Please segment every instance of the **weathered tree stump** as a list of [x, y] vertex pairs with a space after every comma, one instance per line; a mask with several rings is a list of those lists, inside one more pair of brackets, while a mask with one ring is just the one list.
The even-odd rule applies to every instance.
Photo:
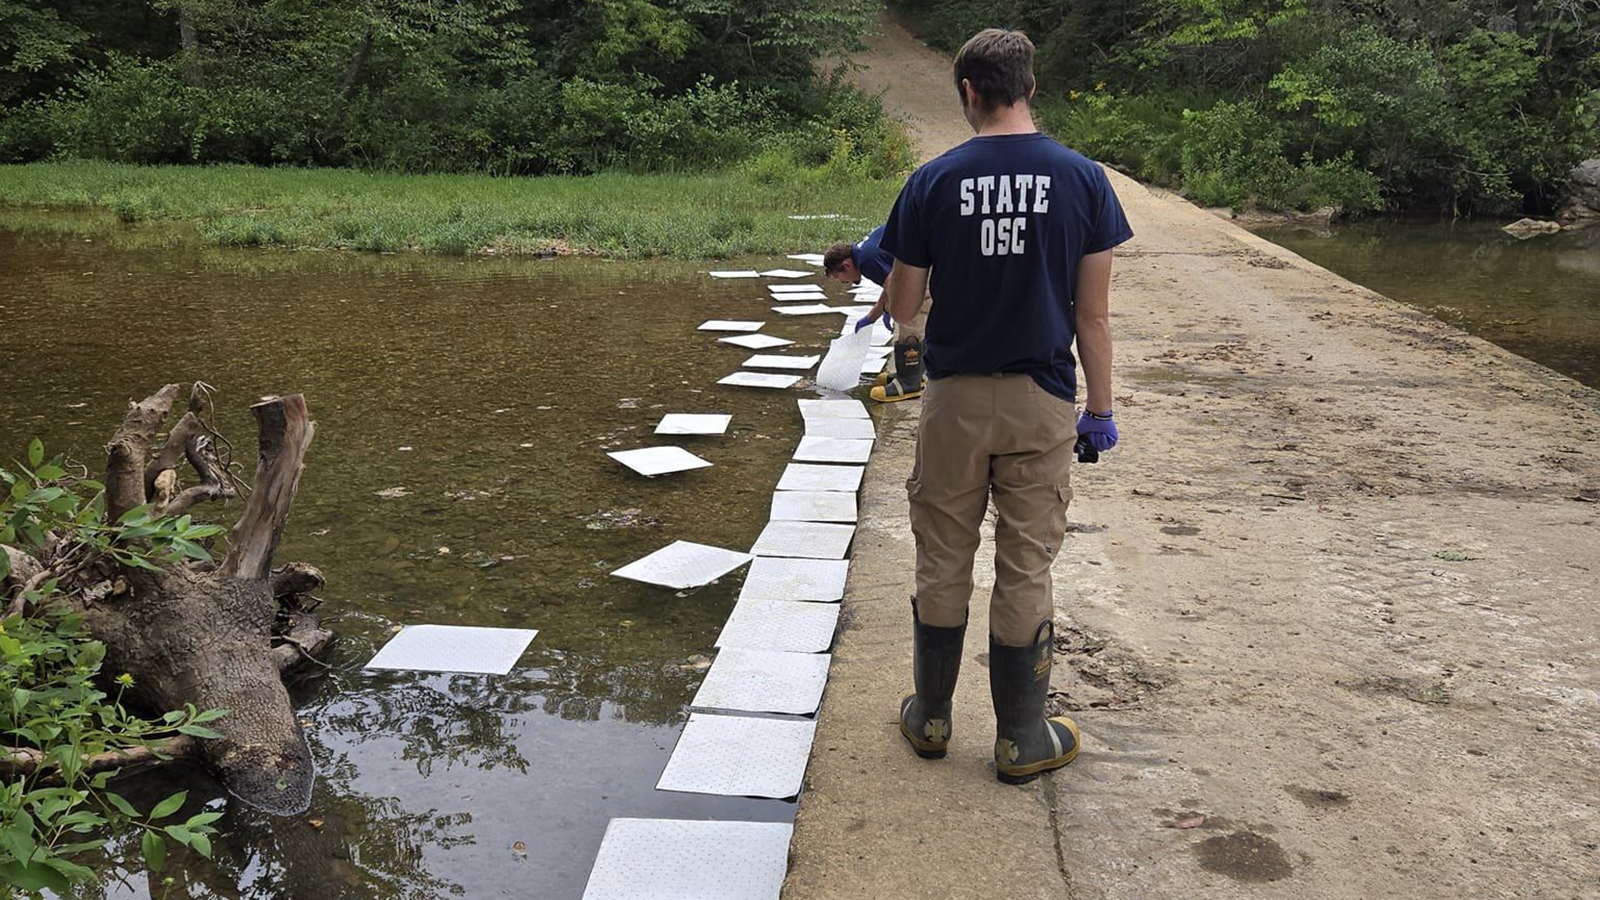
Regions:
[[[212, 724], [221, 739], [178, 741], [169, 749], [199, 757], [233, 795], [255, 807], [283, 816], [307, 809], [316, 772], [307, 743], [280, 675], [312, 658], [331, 638], [299, 600], [323, 586], [322, 573], [303, 562], [272, 568], [314, 431], [302, 395], [265, 398], [252, 407], [258, 428], [259, 453], [255, 483], [221, 561], [177, 563], [155, 571], [120, 566], [106, 557], [67, 573], [63, 594], [84, 613], [86, 628], [108, 648], [103, 672], [132, 674], [135, 684], [124, 697], [135, 705], [163, 711], [191, 703], [200, 708], [226, 708], [230, 713]], [[127, 511], [153, 502], [156, 512], [179, 516], [202, 502], [232, 498], [237, 493], [200, 418], [208, 412], [205, 390], [194, 389], [189, 409], [159, 444], [156, 437], [181, 388], [171, 383], [140, 403], [133, 403], [109, 444], [105, 477], [107, 522], [115, 522]], [[73, 559], [71, 547], [54, 547], [37, 559], [11, 551], [16, 562], [10, 581], [39, 578], [41, 572], [63, 574], [57, 562]], [[162, 757], [146, 753], [107, 754], [104, 767], [155, 763]], [[176, 468], [187, 460], [201, 483], [179, 491]], [[29, 759], [24, 751], [0, 760], [0, 769], [28, 768]]]

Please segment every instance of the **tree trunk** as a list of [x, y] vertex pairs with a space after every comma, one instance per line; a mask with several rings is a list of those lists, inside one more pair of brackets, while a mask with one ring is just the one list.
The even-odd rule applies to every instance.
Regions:
[[180, 46], [184, 58], [182, 67], [185, 84], [192, 87], [200, 86], [198, 46], [197, 33], [186, 6], [180, 3], [177, 8]]
[[[103, 671], [110, 676], [131, 673], [135, 683], [125, 696], [136, 705], [164, 711], [191, 703], [200, 709], [223, 708], [230, 712], [211, 726], [223, 737], [187, 744], [235, 797], [271, 813], [288, 816], [308, 807], [315, 773], [309, 749], [279, 673], [311, 658], [330, 638], [298, 600], [324, 584], [319, 570], [299, 562], [272, 569], [272, 557], [282, 535], [314, 430], [302, 396], [268, 397], [252, 407], [258, 425], [259, 455], [255, 486], [230, 538], [230, 548], [221, 563], [175, 564], [156, 571], [102, 565], [69, 594], [81, 606], [88, 630], [108, 647]], [[108, 521], [153, 500], [173, 514], [200, 501], [234, 496], [230, 476], [217, 459], [211, 437], [201, 419], [208, 409], [200, 388], [191, 396], [190, 409], [159, 446], [154, 438], [180, 390], [175, 383], [132, 405], [109, 445], [105, 483]], [[177, 459], [187, 458], [203, 482], [175, 494]], [[25, 758], [12, 756], [10, 765], [24, 765]], [[117, 586], [88, 591], [90, 584]]]

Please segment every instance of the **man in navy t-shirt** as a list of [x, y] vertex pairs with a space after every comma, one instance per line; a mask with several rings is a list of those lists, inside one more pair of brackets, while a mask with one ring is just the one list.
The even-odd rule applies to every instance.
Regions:
[[[896, 318], [917, 308], [928, 284], [935, 304], [927, 326], [924, 358], [929, 377], [921, 413], [914, 471], [908, 483], [911, 522], [917, 549], [914, 625], [914, 692], [901, 702], [901, 732], [921, 756], [942, 757], [948, 747], [952, 698], [960, 661], [981, 525], [992, 494], [995, 510], [995, 579], [990, 607], [989, 675], [997, 722], [995, 760], [1000, 780], [1018, 784], [1071, 762], [1078, 750], [1078, 727], [1067, 717], [1044, 718], [1052, 655], [1053, 589], [1049, 570], [1064, 536], [1074, 442], [1080, 434], [1099, 451], [1116, 443], [1110, 376], [1112, 349], [1107, 317], [1112, 248], [1133, 236], [1103, 169], [1034, 129], [1031, 114], [1033, 44], [1020, 32], [988, 29], [968, 41], [955, 58], [955, 79], [965, 114], [977, 136], [922, 166], [907, 181], [887, 222], [880, 246], [896, 258], [886, 304]], [[1077, 418], [1074, 342], [1085, 371], [1086, 410]]]
[[[889, 367], [876, 381], [870, 395], [877, 402], [896, 402], [920, 397], [924, 386], [923, 341], [930, 301], [926, 297], [917, 314], [908, 319], [894, 319], [893, 352]], [[827, 277], [847, 284], [857, 285], [863, 276], [881, 286], [887, 286], [895, 258], [881, 249], [880, 242], [886, 226], [879, 225], [858, 242], [837, 242], [824, 254], [823, 263]], [[880, 297], [863, 320], [863, 324], [873, 322], [883, 313], [884, 297]]]

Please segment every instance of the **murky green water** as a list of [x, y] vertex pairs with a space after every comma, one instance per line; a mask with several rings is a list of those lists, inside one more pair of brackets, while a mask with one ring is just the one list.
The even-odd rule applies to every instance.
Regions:
[[1259, 233], [1325, 267], [1392, 298], [1416, 306], [1510, 350], [1595, 387], [1600, 387], [1600, 227], [1519, 241], [1501, 231], [1497, 223], [1391, 221], [1343, 225], [1328, 233], [1286, 228], [1262, 229]]
[[[333, 898], [577, 898], [608, 820], [615, 816], [788, 819], [793, 805], [654, 791], [702, 674], [691, 658], [710, 651], [743, 575], [687, 595], [610, 578], [607, 572], [677, 538], [747, 549], [767, 519], [770, 495], [801, 430], [793, 391], [767, 392], [714, 385], [749, 354], [693, 328], [706, 317], [767, 318], [766, 330], [820, 353], [838, 318], [773, 316], [760, 282], [711, 280], [695, 265], [120, 249], [74, 239], [0, 232], [0, 451], [17, 453], [34, 434], [97, 468], [126, 400], [170, 381], [206, 380], [220, 390], [221, 424], [253, 469], [254, 433], [245, 407], [259, 394], [303, 391], [318, 427], [279, 561], [305, 559], [326, 571], [325, 619], [337, 632], [328, 671], [296, 687], [321, 774], [310, 813], [278, 821], [227, 804], [211, 787], [171, 770], [144, 778], [140, 792], [152, 797], [180, 783], [192, 788], [191, 807], [228, 808], [214, 863], [182, 856], [168, 867], [175, 884], [152, 889], [134, 855], [117, 855], [107, 873], [104, 897]], [[506, 678], [362, 672], [361, 665], [400, 623], [535, 627], [541, 631], [519, 668]], [[647, 481], [612, 462], [604, 451], [663, 443], [650, 433], [666, 411], [731, 412], [734, 424], [726, 437], [678, 439], [715, 467]]]

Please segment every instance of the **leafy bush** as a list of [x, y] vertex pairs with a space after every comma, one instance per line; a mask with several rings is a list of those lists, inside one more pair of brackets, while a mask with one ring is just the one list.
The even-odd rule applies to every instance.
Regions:
[[[32, 895], [45, 889], [66, 897], [74, 883], [90, 883], [96, 874], [79, 860], [103, 846], [108, 829], [139, 829], [145, 862], [153, 871], [162, 869], [169, 839], [209, 857], [217, 812], [202, 812], [180, 820], [175, 817], [187, 800], [186, 792], [174, 793], [143, 814], [110, 788], [116, 769], [91, 770], [91, 761], [99, 754], [141, 746], [158, 752], [163, 741], [179, 736], [218, 737], [206, 724], [227, 714], [225, 710], [176, 709], [154, 720], [137, 716], [121, 705], [122, 693], [134, 682], [126, 673], [107, 680], [100, 670], [107, 648], [84, 631], [82, 614], [70, 612], [59, 592], [59, 578], [48, 578], [30, 589], [33, 616], [13, 615], [0, 622], [0, 698], [0, 754], [37, 760], [32, 770], [0, 781], [0, 882]], [[210, 558], [198, 542], [221, 529], [194, 525], [187, 519], [156, 519], [146, 506], [129, 512], [118, 525], [103, 526], [104, 494], [100, 484], [68, 474], [61, 457], [45, 461], [43, 445], [35, 439], [14, 471], [1, 467], [0, 544], [43, 546], [49, 533], [84, 541], [90, 555], [103, 554], [137, 567], [152, 568], [180, 556]], [[0, 547], [0, 583], [10, 569], [10, 556]]]
[[896, 3], [930, 42], [951, 50], [982, 26], [1022, 27], [1037, 44], [1036, 67], [1042, 99], [1036, 107], [1046, 128], [1085, 153], [1153, 181], [1179, 186], [1202, 202], [1235, 203], [1251, 198], [1265, 205], [1305, 207], [1334, 202], [1352, 211], [1385, 207], [1509, 213], [1549, 213], [1557, 207], [1573, 164], [1600, 151], [1600, 33], [1573, 4], [1518, 4], [1515, 19], [1498, 0], [1462, 0], [1448, 4], [1412, 4], [1401, 15], [1383, 6], [1318, 0], [985, 0], [900, 0]]
[[[156, 32], [126, 44], [94, 28], [114, 28], [118, 21], [92, 5], [70, 15], [77, 24], [62, 31], [54, 14], [0, 15], [0, 49], [16, 48], [31, 72], [45, 59], [62, 70], [10, 80], [0, 59], [0, 161], [71, 157], [149, 164], [234, 162], [357, 167], [418, 173], [583, 174], [609, 169], [652, 171], [722, 166], [749, 157], [781, 133], [792, 133], [826, 157], [839, 124], [831, 115], [843, 93], [836, 84], [818, 84], [813, 61], [857, 43], [877, 11], [869, 0], [822, 0], [807, 4], [705, 0], [602, 0], [592, 3], [544, 5], [496, 0], [354, 0], [338, 4], [184, 3], [197, 42], [191, 50], [166, 49], [176, 33], [167, 15], [149, 15], [134, 24]], [[879, 170], [892, 169], [891, 127], [880, 113], [849, 124], [853, 147]]]

